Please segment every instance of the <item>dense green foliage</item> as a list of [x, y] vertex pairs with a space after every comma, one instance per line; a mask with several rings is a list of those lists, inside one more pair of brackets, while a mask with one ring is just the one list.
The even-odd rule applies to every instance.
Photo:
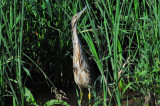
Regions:
[[[154, 105], [160, 103], [160, 51], [160, 1], [156, 0], [122, 0], [124, 1], [116, 0], [99, 0], [95, 1], [87, 0], [89, 1], [63, 0], [23, 0], [19, 1], [17, 0], [0, 0], [0, 72], [0, 105], [4, 106], [8, 100], [12, 101], [12, 104], [16, 106], [18, 105], [23, 106], [27, 103], [31, 105], [37, 105], [34, 97], [26, 86], [28, 79], [38, 79], [38, 81], [42, 81], [38, 73], [44, 76], [44, 79], [49, 86], [53, 86], [55, 90], [57, 87], [53, 84], [67, 86], [73, 81], [72, 64], [72, 40], [70, 24], [71, 17], [87, 5], [88, 6], [87, 10], [80, 19], [78, 25], [78, 33], [81, 39], [85, 53], [94, 60], [98, 68], [101, 75], [99, 76], [100, 84], [100, 88], [103, 92], [103, 97], [98, 96], [96, 91], [93, 92], [94, 96], [94, 104], [96, 105], [100, 104], [109, 105], [114, 101], [114, 103], [120, 106], [126, 95], [128, 100], [127, 92], [136, 92], [140, 98], [141, 104], [150, 104]], [[68, 105], [65, 101], [51, 100], [44, 105], [51, 104], [61, 104]]]

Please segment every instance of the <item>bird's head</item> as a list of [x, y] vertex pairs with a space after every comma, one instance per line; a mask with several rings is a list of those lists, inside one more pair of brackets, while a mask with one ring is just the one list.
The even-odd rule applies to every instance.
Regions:
[[86, 10], [87, 6], [85, 7], [79, 12], [72, 17], [71, 21], [71, 25], [72, 29], [76, 27], [77, 25], [77, 23], [80, 17], [85, 10]]

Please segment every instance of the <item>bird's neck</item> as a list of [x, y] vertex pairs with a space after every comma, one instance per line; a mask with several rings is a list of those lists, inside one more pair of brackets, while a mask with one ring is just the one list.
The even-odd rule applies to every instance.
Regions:
[[88, 69], [88, 64], [85, 54], [84, 55], [83, 51], [79, 37], [77, 33], [77, 32], [76, 28], [72, 30], [72, 35], [73, 49], [73, 67], [79, 68], [77, 69], [79, 70], [84, 68], [84, 67], [81, 67], [85, 65], [85, 68], [86, 68], [87, 67]]
[[81, 43], [79, 37], [77, 33], [77, 30], [78, 29], [74, 28], [72, 30], [72, 35], [73, 49], [73, 54], [77, 54], [77, 52], [81, 54], [82, 54], [82, 50]]

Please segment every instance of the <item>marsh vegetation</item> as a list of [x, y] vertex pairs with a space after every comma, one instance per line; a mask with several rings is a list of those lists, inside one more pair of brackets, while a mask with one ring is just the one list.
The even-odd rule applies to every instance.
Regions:
[[[148, 105], [152, 106], [156, 105], [160, 105], [160, 23], [160, 0], [85, 0], [87, 1], [79, 0], [9, 0], [0, 0], [0, 80], [0, 106], [12, 105], [16, 106], [33, 105], [44, 105], [48, 106], [57, 104], [70, 105], [78, 105], [79, 101], [78, 89], [74, 82], [72, 68], [72, 39], [70, 21], [71, 21], [71, 17], [87, 5], [88, 7], [86, 12], [81, 17], [78, 24], [78, 31], [83, 47], [85, 53], [90, 62], [96, 70], [97, 78], [95, 83], [101, 91], [102, 96], [98, 95], [98, 90], [93, 90], [92, 94], [93, 96], [92, 105], [102, 105], [106, 106], [111, 105], [116, 105], [120, 106], [125, 101], [128, 106], [131, 99], [136, 102], [137, 100], [140, 105]], [[91, 103], [85, 99], [84, 99], [86, 104]]]

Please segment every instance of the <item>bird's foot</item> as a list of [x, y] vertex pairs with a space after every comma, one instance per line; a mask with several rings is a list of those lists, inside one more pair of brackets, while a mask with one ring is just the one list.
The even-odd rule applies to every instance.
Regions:
[[[88, 98], [89, 98], [89, 102], [92, 102], [90, 101], [91, 99], [91, 93], [89, 91]], [[88, 105], [91, 106], [91, 104]]]
[[91, 100], [91, 93], [89, 93], [88, 96], [89, 100]]

